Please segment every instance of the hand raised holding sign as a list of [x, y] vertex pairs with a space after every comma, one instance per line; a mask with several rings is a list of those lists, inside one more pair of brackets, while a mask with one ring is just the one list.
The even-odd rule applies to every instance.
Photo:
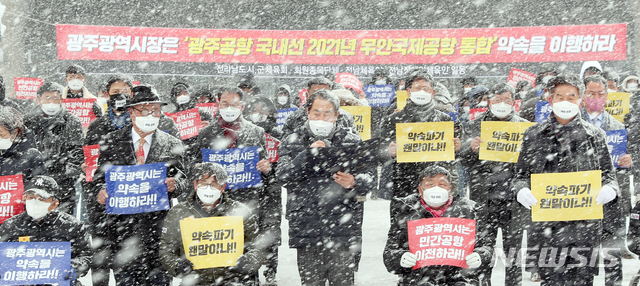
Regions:
[[470, 268], [474, 269], [479, 267], [482, 265], [481, 258], [479, 254], [475, 252], [474, 252], [466, 257], [466, 262], [469, 267]]
[[454, 145], [454, 149], [456, 152], [460, 150], [462, 145], [461, 144], [461, 140], [458, 138], [453, 138]]
[[615, 199], [617, 195], [616, 191], [611, 187], [607, 185], [604, 185], [598, 194], [596, 198], [596, 203], [599, 205], [608, 203]]
[[391, 157], [393, 158], [397, 156], [397, 146], [398, 146], [395, 142], [391, 142], [388, 148], [388, 152]]
[[410, 268], [416, 265], [417, 261], [417, 256], [414, 254], [410, 252], [405, 252], [402, 256], [400, 261], [400, 265], [404, 268]]
[[99, 193], [97, 197], [97, 200], [99, 204], [105, 205], [108, 198], [109, 197], [107, 193], [106, 189], [102, 189]]
[[175, 179], [173, 178], [167, 178], [165, 181], [166, 186], [167, 184], [167, 192], [173, 192], [175, 189], [175, 184], [176, 186]]
[[622, 156], [621, 156], [618, 161], [618, 165], [623, 168], [627, 168], [631, 167], [632, 163], [632, 159], [631, 155], [627, 154], [626, 154]]
[[347, 189], [350, 189], [355, 187], [355, 177], [352, 175], [347, 173], [341, 172], [337, 172], [337, 173], [333, 175], [335, 182], [339, 184], [343, 187]]
[[312, 143], [310, 147], [315, 147], [317, 148], [322, 147], [326, 147], [326, 145], [323, 141], [319, 140], [317, 141], [313, 143]]
[[263, 159], [259, 161], [256, 166], [257, 170], [265, 174], [269, 173], [271, 170], [271, 166], [270, 162], [266, 159]]
[[474, 137], [471, 142], [470, 147], [473, 152], [479, 152], [481, 142], [484, 141], [479, 137]]

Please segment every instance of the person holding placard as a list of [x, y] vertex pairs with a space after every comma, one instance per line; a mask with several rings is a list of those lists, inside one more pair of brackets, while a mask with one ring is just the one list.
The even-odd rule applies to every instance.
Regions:
[[[510, 186], [514, 174], [515, 162], [505, 162], [480, 159], [481, 139], [482, 132], [488, 132], [483, 129], [483, 122], [527, 122], [526, 120], [518, 116], [514, 109], [515, 100], [514, 99], [515, 89], [507, 83], [498, 83], [491, 87], [488, 94], [488, 101], [489, 111], [483, 113], [469, 123], [462, 139], [463, 145], [459, 155], [461, 164], [469, 169], [469, 199], [479, 204], [479, 229], [487, 233], [487, 237], [493, 249], [496, 243], [498, 229], [502, 229], [503, 244], [504, 254], [513, 249], [517, 250], [521, 248], [522, 235], [521, 220], [515, 207]], [[512, 263], [506, 270], [505, 280], [507, 285], [520, 284], [522, 279], [521, 268]], [[491, 280], [493, 267], [483, 267], [481, 271], [484, 275], [481, 279]], [[521, 134], [505, 127], [507, 139], [511, 139], [511, 134]], [[497, 137], [505, 137], [504, 133]]]
[[[382, 139], [381, 148], [381, 161], [387, 164], [392, 164], [393, 168], [392, 173], [392, 197], [405, 197], [410, 194], [415, 185], [418, 180], [419, 170], [423, 169], [427, 166], [435, 164], [442, 164], [448, 168], [457, 180], [457, 175], [454, 162], [437, 162], [397, 163], [398, 148], [403, 148], [398, 146], [396, 124], [401, 123], [444, 122], [452, 121], [450, 116], [440, 111], [435, 108], [435, 102], [433, 99], [435, 92], [433, 85], [435, 81], [430, 74], [423, 70], [416, 70], [406, 79], [407, 93], [409, 97], [405, 108], [384, 118], [380, 126]], [[448, 144], [453, 144], [455, 151], [459, 150], [461, 146], [460, 138], [455, 138]], [[457, 188], [457, 183], [454, 183], [454, 188]], [[425, 132], [430, 130], [420, 130]]]
[[[287, 200], [286, 215], [289, 221], [289, 247], [296, 249], [298, 269], [303, 285], [324, 285], [328, 280], [331, 285], [353, 285], [358, 264], [358, 257], [361, 252], [362, 238], [363, 203], [367, 193], [374, 185], [370, 168], [359, 162], [360, 154], [340, 152], [349, 147], [357, 147], [362, 141], [360, 137], [347, 128], [338, 124], [339, 108], [339, 99], [332, 92], [325, 90], [318, 90], [309, 97], [307, 104], [308, 121], [283, 140], [279, 148], [280, 158], [276, 175], [287, 190]], [[335, 162], [349, 156], [347, 165]], [[375, 156], [371, 155], [370, 164], [376, 164]]]
[[[158, 129], [161, 113], [161, 106], [167, 104], [160, 100], [155, 90], [147, 86], [137, 86], [132, 89], [133, 97], [127, 105], [127, 111], [130, 115], [132, 124], [110, 133], [99, 142], [101, 150], [98, 161], [98, 168], [94, 175], [92, 188], [88, 191], [88, 195], [96, 199], [99, 204], [98, 209], [107, 215], [99, 216], [104, 220], [96, 224], [97, 230], [93, 239], [96, 250], [93, 263], [102, 269], [113, 268], [117, 285], [170, 285], [172, 278], [163, 268], [159, 260], [158, 253], [161, 225], [168, 211], [164, 210], [131, 214], [106, 214], [105, 206], [109, 200], [105, 175], [112, 166], [137, 166], [164, 162], [166, 169], [166, 186], [169, 200], [183, 196], [186, 191], [185, 169], [182, 156], [183, 146], [180, 140]], [[92, 274], [95, 286], [108, 283], [109, 273], [94, 271]], [[129, 255], [122, 256], [123, 252]]]
[[[36, 176], [25, 185], [25, 191], [22, 199], [25, 204], [26, 211], [7, 220], [0, 227], [0, 242], [71, 242], [71, 268], [65, 279], [73, 279], [87, 274], [92, 255], [89, 233], [85, 225], [74, 217], [58, 210], [60, 203], [58, 196], [62, 191], [53, 178], [46, 176]], [[70, 284], [75, 286], [75, 280]]]
[[[225, 169], [220, 164], [207, 162], [196, 164], [193, 171], [193, 185], [186, 203], [178, 205], [170, 210], [164, 221], [159, 253], [164, 266], [171, 275], [189, 281], [190, 285], [230, 285], [237, 282], [243, 285], [259, 285], [258, 275], [257, 271], [261, 264], [263, 257], [262, 249], [256, 244], [259, 232], [257, 221], [257, 217], [248, 206], [232, 199], [225, 192], [226, 182], [228, 177]], [[184, 242], [194, 241], [191, 233], [183, 233], [181, 229], [181, 220], [196, 220], [212, 217], [242, 217], [244, 245], [239, 257], [233, 266], [225, 266], [195, 267], [193, 262], [188, 258], [196, 256], [211, 256], [211, 260], [215, 259], [215, 253], [208, 252], [203, 255], [198, 255], [189, 250], [185, 251]], [[203, 241], [207, 241], [207, 235], [202, 235]], [[213, 230], [204, 228], [201, 232], [205, 232]]]
[[[554, 200], [553, 207], [538, 202], [537, 196], [549, 203], [548, 194], [558, 195], [562, 198], [572, 194], [576, 195], [575, 187], [567, 192], [566, 188], [556, 189], [551, 186], [557, 183], [542, 181], [550, 187], [545, 192], [544, 185], [532, 184], [533, 179], [545, 179], [545, 174], [568, 173], [559, 175], [569, 178], [572, 172], [581, 178], [582, 182], [587, 182], [581, 190], [582, 196], [587, 195], [582, 201], [588, 201], [574, 210], [572, 204], [567, 209], [573, 215], [538, 221], [533, 218], [529, 228], [527, 245], [539, 271], [543, 285], [593, 285], [594, 276], [598, 273], [598, 252], [602, 243], [604, 224], [613, 223], [610, 219], [620, 215], [620, 210], [611, 204], [619, 194], [614, 168], [607, 147], [605, 131], [581, 119], [579, 107], [582, 103], [585, 87], [579, 76], [568, 74], [554, 77], [548, 83], [546, 87], [553, 113], [547, 120], [531, 127], [525, 131], [512, 188], [516, 195], [517, 201], [527, 209], [532, 209], [532, 214], [560, 210], [564, 210], [564, 204], [557, 205]], [[592, 210], [599, 205], [607, 220], [597, 219], [579, 219], [579, 216], [591, 217]], [[601, 173], [601, 179], [579, 175], [588, 171]], [[580, 212], [583, 205], [590, 205], [589, 212]], [[591, 185], [596, 181], [596, 189], [586, 189]], [[531, 189], [537, 192], [535, 196]]]
[[[421, 171], [418, 187], [418, 191], [404, 198], [396, 198], [392, 200], [390, 207], [398, 210], [396, 216], [392, 221], [383, 255], [384, 264], [389, 272], [400, 276], [399, 285], [479, 285], [480, 282], [475, 272], [467, 271], [462, 268], [442, 263], [434, 257], [428, 259], [433, 261], [425, 264], [429, 266], [416, 267], [419, 261], [427, 259], [410, 252], [410, 231], [408, 227], [408, 222], [429, 218], [462, 218], [477, 221], [478, 217], [475, 203], [467, 199], [455, 196], [452, 190], [452, 176], [447, 170], [439, 166], [430, 166]], [[473, 269], [490, 264], [492, 257], [491, 247], [486, 242], [481, 231], [477, 229], [475, 237], [475, 244], [472, 248], [473, 252], [457, 257], [463, 264]], [[456, 243], [446, 242], [446, 237], [451, 235], [446, 235], [430, 242], [420, 241], [421, 246], [465, 246], [469, 243], [463, 239], [459, 245]], [[436, 235], [440, 232], [434, 230], [432, 234]], [[458, 237], [455, 242], [461, 241]]]

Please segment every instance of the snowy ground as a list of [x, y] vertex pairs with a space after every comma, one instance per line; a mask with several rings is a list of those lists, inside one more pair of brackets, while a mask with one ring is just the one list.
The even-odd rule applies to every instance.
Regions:
[[[386, 238], [389, 227], [389, 200], [373, 200], [369, 199], [365, 204], [363, 231], [363, 253], [356, 279], [356, 285], [396, 285], [397, 281], [396, 276], [388, 273], [382, 261], [382, 253], [386, 242]], [[279, 255], [280, 259], [278, 269], [277, 279], [280, 286], [289, 286], [300, 285], [300, 279], [297, 270], [296, 256], [295, 249], [290, 249], [287, 244], [288, 240], [288, 223], [283, 216], [282, 235], [283, 244], [279, 249]], [[630, 280], [640, 269], [640, 259], [623, 259], [624, 278], [623, 285], [628, 285]], [[504, 273], [504, 267], [502, 263], [498, 262], [492, 276], [492, 285], [503, 285]], [[523, 286], [540, 285], [529, 280], [530, 274], [525, 272], [523, 278]], [[601, 276], [596, 277], [594, 285], [604, 285], [604, 270], [600, 269]], [[80, 279], [84, 285], [91, 285], [88, 276]], [[179, 285], [177, 278], [173, 285]], [[115, 285], [113, 279], [109, 285]]]

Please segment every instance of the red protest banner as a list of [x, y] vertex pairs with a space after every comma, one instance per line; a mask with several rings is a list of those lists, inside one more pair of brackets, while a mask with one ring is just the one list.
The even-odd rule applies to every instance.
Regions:
[[40, 78], [15, 77], [14, 80], [14, 88], [15, 98], [20, 99], [26, 99], [35, 100], [37, 91], [44, 82], [44, 80]]
[[418, 260], [413, 269], [417, 269], [425, 266], [434, 265], [448, 265], [467, 268], [466, 257], [473, 252], [475, 245], [475, 240], [476, 224], [475, 220], [458, 218], [450, 218], [443, 217], [439, 218], [430, 218], [411, 221], [407, 221], [409, 246], [410, 252], [415, 254]]
[[204, 108], [211, 112], [212, 116], [216, 117], [215, 116], [215, 115], [218, 109], [218, 104], [216, 103], [199, 103], [195, 105], [198, 107]]
[[265, 132], [266, 142], [266, 146], [269, 162], [277, 162], [279, 158], [278, 150], [280, 142], [279, 140], [266, 133]]
[[358, 92], [358, 93], [362, 93], [363, 89], [363, 85], [361, 81], [353, 74], [349, 73], [337, 73], [336, 76], [335, 82], [342, 84], [345, 88], [351, 88]]
[[533, 87], [535, 87], [536, 74], [527, 71], [514, 68], [512, 68], [508, 76], [507, 81], [508, 83], [514, 87], [516, 87], [517, 83], [522, 80], [525, 80], [530, 82]]
[[20, 213], [24, 212], [24, 204], [22, 200], [24, 190], [23, 179], [23, 175], [11, 175], [9, 176], [0, 176], [0, 224], [6, 220]]
[[67, 98], [63, 100], [63, 104], [66, 109], [73, 114], [79, 117], [83, 128], [87, 128], [90, 124], [92, 122], [97, 118], [93, 111], [93, 107], [96, 100], [95, 98], [85, 98], [71, 99]]
[[182, 141], [183, 140], [194, 137], [198, 135], [199, 131], [202, 127], [200, 114], [198, 108], [190, 109], [175, 113], [165, 113], [166, 115], [174, 120], [177, 126], [181, 136]]
[[56, 25], [58, 60], [170, 61], [175, 62], [259, 63], [270, 64], [290, 63], [295, 64], [383, 64], [484, 63], [593, 61], [625, 60], [627, 56], [627, 23], [616, 24], [531, 27], [512, 27], [465, 29], [401, 30], [237, 30], [131, 27], [72, 25]]
[[485, 107], [483, 108], [478, 108], [470, 109], [469, 114], [469, 120], [471, 120], [475, 119], [475, 118], [483, 113], [489, 109]]
[[93, 176], [97, 168], [98, 164], [99, 153], [100, 153], [98, 144], [95, 145], [83, 146], [83, 150], [85, 159], [85, 162], [87, 165], [85, 173], [86, 178], [86, 182], [93, 182]]

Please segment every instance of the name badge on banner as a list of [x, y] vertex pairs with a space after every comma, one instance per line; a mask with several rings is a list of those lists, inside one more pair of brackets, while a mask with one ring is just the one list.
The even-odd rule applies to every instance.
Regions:
[[30, 285], [39, 284], [70, 285], [70, 280], [64, 279], [69, 273], [71, 269], [71, 242], [4, 242], [0, 244], [0, 258], [3, 262], [0, 265], [0, 272], [3, 276], [0, 280], [0, 284], [5, 285]]
[[396, 95], [397, 97], [397, 102], [396, 100], [398, 110], [403, 110], [406, 105], [408, 98], [408, 94], [406, 90], [399, 90]]
[[354, 116], [354, 121], [356, 129], [359, 133], [362, 140], [369, 140], [371, 137], [371, 107], [367, 106], [344, 106], [339, 108], [348, 112]]
[[166, 173], [167, 169], [164, 162], [151, 164], [122, 166], [110, 166], [105, 175], [106, 189], [109, 196], [106, 206], [106, 213], [111, 214], [132, 214], [167, 210], [170, 208], [167, 187], [165, 183], [167, 177]]
[[629, 113], [630, 107], [630, 93], [620, 92], [615, 92], [613, 93], [608, 93], [607, 99], [607, 103], [605, 105], [605, 110], [617, 120], [624, 123], [624, 116]]
[[623, 168], [618, 164], [619, 158], [627, 153], [627, 130], [625, 129], [618, 130], [606, 131], [607, 139], [607, 145], [614, 167], [619, 168]]
[[416, 255], [418, 261], [412, 269], [417, 269], [431, 265], [447, 265], [465, 268], [469, 268], [466, 262], [466, 257], [473, 252], [475, 245], [475, 240], [476, 224], [475, 220], [458, 218], [442, 218], [429, 218], [411, 221], [407, 221], [409, 248], [410, 252]]
[[93, 111], [93, 107], [96, 100], [95, 98], [84, 98], [72, 99], [66, 98], [68, 99], [63, 99], [63, 104], [66, 109], [71, 113], [77, 116], [80, 120], [83, 128], [87, 128], [90, 124], [92, 122], [97, 118]]
[[524, 122], [511, 122], [489, 121], [483, 121], [481, 124], [481, 137], [482, 141], [480, 146], [479, 155], [479, 160], [484, 160], [515, 163], [518, 159], [525, 130], [536, 123]]
[[206, 149], [202, 149], [203, 162], [214, 162], [223, 166], [227, 172], [228, 176], [227, 185], [226, 189], [233, 189], [255, 187], [262, 186], [262, 177], [256, 166], [260, 159], [259, 151], [259, 147], [246, 147], [242, 148], [234, 148], [222, 150]]
[[370, 106], [375, 107], [389, 106], [394, 96], [395, 92], [394, 93], [395, 88], [394, 85], [365, 85], [364, 90], [367, 100]]
[[181, 136], [182, 140], [188, 139], [197, 136], [201, 127], [202, 129], [200, 113], [197, 107], [190, 109], [175, 113], [166, 113], [167, 116], [173, 119], [176, 124]]
[[548, 101], [537, 101], [536, 104], [535, 119], [536, 123], [540, 123], [546, 120], [552, 112], [552, 108]]
[[274, 137], [266, 133], [265, 134], [266, 142], [266, 146], [268, 157], [269, 162], [277, 162], [279, 159], [278, 149], [279, 147], [280, 141]]
[[489, 109], [485, 107], [482, 108], [476, 108], [470, 109], [469, 114], [469, 120], [473, 120], [474, 119]]
[[286, 109], [281, 109], [277, 110], [277, 124], [280, 129], [282, 129], [284, 124], [285, 124], [286, 120], [290, 114], [298, 110], [298, 108], [290, 108]]
[[578, 220], [603, 219], [603, 209], [602, 205], [597, 205], [595, 200], [601, 188], [601, 170], [591, 171], [559, 173], [531, 174], [531, 189], [533, 194], [539, 201], [536, 205], [531, 207], [532, 221], [569, 221]]
[[396, 124], [397, 160], [398, 163], [417, 162], [446, 161], [451, 161], [455, 160], [455, 155], [453, 138], [454, 134], [453, 124], [452, 120], [447, 122], [402, 123]]
[[196, 107], [204, 108], [207, 109], [215, 118], [215, 115], [218, 109], [218, 104], [214, 102], [215, 103], [198, 103], [197, 102]]
[[184, 219], [180, 221], [180, 226], [184, 251], [187, 259], [193, 263], [195, 269], [202, 269], [218, 267], [235, 266], [238, 258], [243, 254], [244, 238], [243, 217], [239, 216], [225, 216], [221, 217], [213, 217], [194, 219]]
[[95, 145], [83, 146], [83, 151], [85, 159], [85, 162], [87, 165], [85, 172], [86, 182], [93, 182], [93, 176], [96, 170], [100, 152], [98, 143]]
[[24, 204], [22, 200], [24, 191], [23, 176], [21, 175], [11, 175], [9, 176], [0, 176], [0, 224], [6, 220], [14, 216], [24, 212]]

